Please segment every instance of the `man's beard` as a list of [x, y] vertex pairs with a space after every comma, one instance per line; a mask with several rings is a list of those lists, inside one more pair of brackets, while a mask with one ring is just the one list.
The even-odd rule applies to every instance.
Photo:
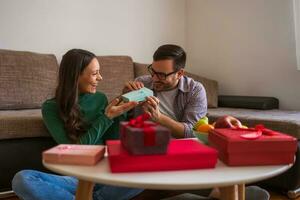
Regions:
[[164, 83], [164, 82], [157, 81], [153, 83], [153, 86], [154, 90], [158, 92], [171, 90], [174, 89], [174, 86], [169, 84]]

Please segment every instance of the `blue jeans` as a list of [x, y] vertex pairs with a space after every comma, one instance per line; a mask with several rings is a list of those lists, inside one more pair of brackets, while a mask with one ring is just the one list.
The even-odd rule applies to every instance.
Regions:
[[[23, 200], [74, 200], [78, 182], [77, 178], [66, 176], [61, 176], [45, 173], [39, 171], [31, 170], [24, 170], [17, 173], [14, 177], [12, 181], [12, 187], [14, 192]], [[95, 184], [93, 195], [93, 200], [126, 200], [130, 199], [134, 197], [143, 191], [143, 189], [130, 188], [113, 186], [99, 184]]]

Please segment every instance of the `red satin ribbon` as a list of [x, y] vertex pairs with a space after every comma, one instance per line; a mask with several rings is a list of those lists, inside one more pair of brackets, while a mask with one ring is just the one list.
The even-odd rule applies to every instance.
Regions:
[[254, 132], [245, 133], [240, 135], [240, 137], [244, 139], [253, 140], [257, 139], [263, 135], [272, 136], [277, 135], [277, 133], [275, 131], [268, 129], [265, 128], [263, 124], [259, 124], [254, 127], [256, 128], [235, 128], [231, 130], [243, 130], [252, 131]]
[[155, 129], [152, 127], [157, 125], [153, 123], [150, 123], [144, 122], [150, 118], [151, 117], [147, 114], [143, 114], [135, 118], [136, 119], [131, 119], [128, 124], [128, 126], [134, 127], [137, 128], [141, 128], [143, 129], [144, 139], [144, 145], [147, 146], [154, 146], [156, 142], [156, 138]]

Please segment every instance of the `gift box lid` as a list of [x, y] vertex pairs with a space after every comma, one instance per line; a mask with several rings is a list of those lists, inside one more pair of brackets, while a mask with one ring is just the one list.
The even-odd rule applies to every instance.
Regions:
[[252, 134], [256, 134], [256, 130], [250, 129], [233, 129], [223, 128], [225, 129], [219, 128], [221, 129], [216, 129], [210, 130], [209, 137], [209, 143], [213, 143], [217, 148], [227, 152], [259, 152], [263, 151], [274, 152], [280, 151], [281, 152], [295, 152], [297, 149], [297, 139], [291, 136], [275, 131], [268, 129], [263, 129], [269, 133], [265, 135], [263, 130], [262, 134], [258, 137], [254, 139], [245, 139], [242, 135]]
[[158, 124], [148, 121], [143, 122], [144, 127], [139, 128], [130, 126], [128, 122], [120, 122], [121, 128], [120, 139], [123, 146], [127, 151], [134, 155], [151, 154], [165, 154], [171, 137], [171, 133], [170, 130]]
[[[136, 143], [144, 144], [139, 140], [143, 139], [148, 136], [149, 138], [149, 134], [141, 134], [144, 133], [144, 129], [142, 128], [137, 127], [133, 127], [129, 125], [129, 122], [120, 122], [121, 130], [121, 141], [129, 137], [134, 137]], [[153, 130], [153, 134], [155, 135], [155, 143], [156, 145], [160, 145], [166, 143], [166, 139], [168, 142], [171, 137], [171, 133], [170, 129], [167, 128], [156, 123], [150, 121], [146, 121], [145, 124], [150, 125]], [[162, 137], [165, 140], [161, 140]]]
[[[129, 125], [129, 122], [125, 121], [121, 121], [123, 122], [120, 122], [120, 125], [121, 129], [125, 128], [130, 130], [132, 132], [141, 132], [143, 130], [143, 126], [142, 128], [140, 127], [134, 127]], [[170, 132], [170, 129], [167, 128], [161, 125], [151, 121], [145, 121], [144, 123], [147, 125], [152, 126], [150, 127], [154, 129], [155, 130], [160, 130], [166, 132]]]
[[71, 164], [80, 164], [84, 165], [89, 164], [94, 164], [98, 161], [104, 156], [105, 150], [105, 146], [103, 145], [85, 145], [65, 144], [61, 144], [46, 150], [42, 153], [43, 159], [46, 162], [52, 163]]
[[146, 155], [130, 155], [122, 146], [119, 140], [113, 140], [107, 141], [108, 152], [108, 156], [112, 172], [123, 172], [146, 171], [176, 170], [189, 169], [211, 168], [215, 167], [217, 160], [217, 151], [210, 147], [204, 145], [200, 143], [196, 140], [191, 139], [179, 140], [174, 139], [171, 140], [166, 154]]

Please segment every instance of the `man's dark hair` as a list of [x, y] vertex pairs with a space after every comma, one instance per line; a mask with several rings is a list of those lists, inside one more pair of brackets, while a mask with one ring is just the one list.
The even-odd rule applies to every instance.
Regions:
[[171, 44], [167, 44], [159, 47], [155, 52], [153, 56], [153, 60], [155, 61], [166, 60], [168, 59], [173, 60], [174, 64], [174, 70], [178, 71], [179, 70], [185, 67], [186, 59], [186, 54], [184, 50], [179, 46]]

